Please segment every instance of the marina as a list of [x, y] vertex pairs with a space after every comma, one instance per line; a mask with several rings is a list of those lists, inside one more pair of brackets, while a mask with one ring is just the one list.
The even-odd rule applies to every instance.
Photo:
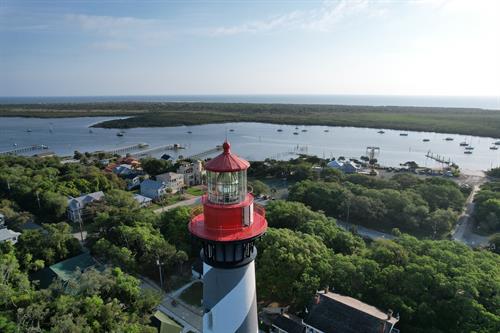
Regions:
[[[267, 158], [288, 159], [306, 151], [296, 151], [295, 146], [307, 147], [307, 154], [328, 158], [343, 156], [358, 159], [364, 155], [367, 145], [380, 147], [379, 162], [383, 165], [396, 167], [408, 161], [414, 161], [424, 167], [441, 167], [441, 162], [425, 157], [432, 142], [432, 154], [443, 156], [458, 164], [461, 168], [473, 170], [484, 170], [500, 165], [499, 145], [500, 139], [429, 132], [400, 131], [385, 129], [323, 126], [281, 125], [258, 123], [235, 123], [169, 127], [129, 128], [124, 136], [116, 137], [118, 130], [91, 127], [94, 123], [117, 118], [111, 117], [92, 117], [46, 119], [13, 117], [0, 119], [0, 151], [6, 152], [14, 150], [23, 155], [33, 155], [42, 151], [39, 146], [36, 151], [33, 146], [42, 143], [59, 156], [72, 156], [74, 151], [87, 152], [104, 151], [112, 153], [159, 157], [167, 151], [175, 159], [180, 156], [204, 159], [213, 156], [215, 147], [227, 136], [234, 146], [245, 153], [242, 157], [251, 160], [263, 160]], [[474, 148], [473, 154], [464, 154], [464, 146], [460, 146], [459, 142], [466, 142]], [[184, 149], [173, 149], [174, 142]], [[48, 132], [48, 128], [53, 128], [53, 133]], [[453, 142], [445, 138], [454, 138]], [[400, 133], [409, 134], [401, 137]], [[33, 131], [26, 132], [27, 127]]]

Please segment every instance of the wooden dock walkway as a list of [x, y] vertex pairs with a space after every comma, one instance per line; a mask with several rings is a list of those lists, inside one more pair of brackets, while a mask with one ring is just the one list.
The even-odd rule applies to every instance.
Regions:
[[446, 159], [445, 157], [438, 154], [435, 154], [433, 153], [429, 150], [425, 156], [440, 163], [449, 165], [454, 163], [453, 162], [450, 158]]
[[[133, 151], [140, 150], [149, 147], [149, 144], [145, 143], [140, 143], [132, 145], [121, 147], [120, 147], [104, 151], [104, 152], [112, 154], [124, 154], [129, 153]], [[96, 153], [98, 152], [100, 151], [96, 151]]]
[[5, 151], [0, 152], [0, 155], [16, 155], [29, 152], [41, 150], [48, 149], [48, 146], [41, 144], [35, 144], [37, 145], [33, 145], [21, 147]]
[[222, 146], [216, 146], [216, 147], [190, 156], [186, 157], [186, 159], [196, 160], [200, 160], [205, 158], [211, 155], [215, 154], [223, 149]]
[[152, 155], [154, 153], [163, 151], [172, 150], [185, 149], [185, 147], [180, 144], [171, 144], [167, 145], [161, 146], [150, 148], [151, 149], [142, 150], [136, 153], [131, 154], [131, 156], [138, 158]]

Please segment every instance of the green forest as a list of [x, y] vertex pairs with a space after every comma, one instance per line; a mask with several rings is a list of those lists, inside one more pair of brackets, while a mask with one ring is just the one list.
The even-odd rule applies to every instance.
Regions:
[[382, 240], [366, 243], [360, 238], [338, 228], [333, 220], [320, 213], [311, 211], [301, 203], [276, 201], [267, 206], [267, 215], [270, 228], [258, 245], [259, 251], [257, 262], [257, 286], [260, 300], [273, 300], [292, 305], [300, 313], [316, 291], [328, 286], [337, 292], [354, 297], [385, 310], [392, 309], [402, 317], [397, 327], [402, 331], [412, 333], [471, 332], [498, 332], [500, 328], [500, 256], [486, 250], [473, 250], [464, 245], [449, 240], [420, 240], [408, 235], [401, 235], [395, 240]]
[[[445, 236], [468, 192], [449, 181], [439, 178], [424, 180], [408, 174], [400, 174], [389, 180], [360, 176], [347, 176], [332, 170], [314, 173], [310, 166], [326, 162], [313, 157], [303, 157], [287, 162], [269, 161], [252, 164], [252, 176], [264, 180], [270, 178], [287, 179], [291, 183], [289, 201], [273, 200], [265, 208], [270, 229], [257, 244], [259, 253], [256, 266], [258, 296], [261, 303], [276, 302], [290, 306], [292, 311], [301, 315], [316, 291], [328, 287], [340, 293], [358, 298], [383, 310], [392, 309], [402, 317], [397, 327], [409, 333], [496, 332], [500, 331], [500, 256], [489, 249], [472, 249], [457, 242], [436, 239]], [[159, 282], [157, 260], [163, 264], [166, 291], [174, 287], [175, 278], [190, 274], [190, 263], [199, 256], [199, 245], [193, 242], [187, 228], [192, 208], [182, 207], [160, 214], [139, 207], [120, 179], [104, 173], [93, 165], [64, 165], [56, 158], [0, 157], [0, 212], [5, 215], [8, 227], [18, 231], [31, 219], [42, 224], [42, 229], [24, 230], [15, 246], [5, 243], [0, 246], [0, 332], [154, 332], [148, 319], [159, 300], [159, 295], [141, 290], [139, 276], [147, 276]], [[41, 288], [33, 276], [43, 268], [88, 250], [105, 268], [81, 272], [66, 283], [56, 279], [48, 288]], [[106, 191], [105, 200], [88, 205], [92, 217], [84, 225], [88, 233], [85, 248], [73, 237], [74, 227], [65, 222], [66, 196], [97, 190]], [[350, 200], [349, 220], [384, 229], [400, 228], [393, 231], [396, 240], [369, 241], [339, 227], [334, 217], [346, 218], [346, 200]], [[257, 192], [270, 192], [269, 186], [253, 180]], [[376, 212], [374, 223], [364, 216]], [[151, 169], [168, 167], [151, 163]], [[419, 240], [406, 232], [425, 238]]]

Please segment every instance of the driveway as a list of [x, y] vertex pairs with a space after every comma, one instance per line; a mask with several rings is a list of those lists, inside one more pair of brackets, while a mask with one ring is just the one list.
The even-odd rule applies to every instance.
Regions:
[[454, 231], [452, 232], [452, 236], [453, 240], [461, 242], [471, 247], [486, 246], [489, 244], [488, 237], [478, 235], [473, 233], [472, 218], [471, 218], [474, 212], [475, 207], [475, 203], [473, 201], [476, 194], [479, 190], [479, 185], [474, 185], [473, 189], [466, 201], [465, 208], [464, 212], [460, 216]]
[[337, 225], [347, 231], [349, 231], [354, 227], [359, 235], [365, 238], [374, 239], [372, 240], [381, 239], [389, 239], [391, 240], [395, 238], [393, 235], [386, 233], [367, 228], [362, 226], [349, 223], [341, 221], [337, 219], [336, 221]]
[[181, 206], [191, 206], [201, 204], [201, 196], [199, 196], [193, 198], [181, 201], [174, 204], [156, 209], [154, 212], [155, 213], [159, 214]]

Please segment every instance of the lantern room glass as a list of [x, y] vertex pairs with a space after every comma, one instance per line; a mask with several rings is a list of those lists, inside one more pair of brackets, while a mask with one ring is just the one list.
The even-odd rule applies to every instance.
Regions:
[[244, 201], [247, 194], [247, 180], [246, 169], [241, 171], [229, 172], [221, 172], [207, 171], [208, 195], [208, 200], [213, 203], [222, 204], [235, 204]]

